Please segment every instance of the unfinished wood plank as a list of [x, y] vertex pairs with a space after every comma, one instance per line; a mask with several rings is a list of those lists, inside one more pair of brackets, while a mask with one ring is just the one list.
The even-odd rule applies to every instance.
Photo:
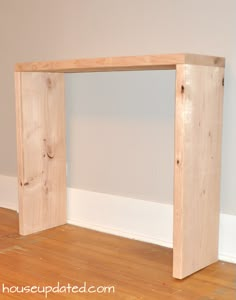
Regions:
[[176, 77], [176, 98], [175, 131], [175, 164], [174, 209], [174, 263], [173, 276], [177, 278], [183, 278], [196, 271], [218, 260], [219, 203], [220, 193], [221, 138], [222, 122], [223, 84], [224, 80], [224, 68], [188, 65], [178, 65]]
[[20, 233], [24, 235], [66, 223], [66, 209], [65, 148], [65, 131], [64, 108], [64, 75], [55, 73], [16, 73], [16, 102], [17, 124], [18, 164], [19, 207], [20, 227]]
[[162, 69], [175, 69], [177, 64], [194, 64], [198, 65], [221, 66], [223, 67], [225, 63], [225, 59], [221, 57], [210, 56], [193, 54], [166, 54], [162, 55], [154, 55], [134, 56], [114, 57], [92, 58], [86, 58], [70, 60], [51, 61], [43, 62], [20, 63], [16, 65], [16, 71], [21, 72], [81, 72], [116, 71], [141, 70]]
[[[24, 172], [23, 173], [24, 168], [23, 151], [23, 133], [22, 128], [23, 124], [22, 117], [22, 109], [21, 88], [21, 73], [19, 72], [15, 72], [15, 97], [16, 117], [16, 139], [17, 145], [16, 143], [17, 151], [17, 170], [18, 190], [18, 210], [19, 208], [19, 203], [21, 198], [22, 200], [23, 196], [23, 189], [22, 185], [19, 184], [24, 181], [23, 180], [23, 176]], [[20, 223], [19, 226], [20, 228]]]

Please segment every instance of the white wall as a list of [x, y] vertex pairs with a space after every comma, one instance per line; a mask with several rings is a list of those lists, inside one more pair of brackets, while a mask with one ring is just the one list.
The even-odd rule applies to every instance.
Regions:
[[[14, 92], [13, 67], [16, 62], [23, 61], [85, 57], [185, 52], [199, 53], [225, 56], [227, 60], [225, 86], [222, 174], [222, 212], [236, 215], [236, 195], [234, 170], [236, 169], [236, 120], [235, 116], [236, 106], [235, 98], [236, 94], [236, 2], [232, 0], [198, 0], [77, 0], [0, 0], [0, 136], [1, 142], [0, 173], [15, 176], [16, 170]], [[166, 96], [166, 91], [151, 89], [149, 85], [153, 80], [172, 83], [174, 74], [170, 72], [162, 76], [151, 74], [142, 78], [144, 73], [129, 75], [124, 79], [115, 74], [105, 79], [110, 81], [103, 99], [97, 99], [106, 106], [109, 101], [121, 100], [123, 116], [112, 118], [111, 111], [116, 105], [114, 101], [107, 112], [103, 105], [94, 107], [91, 97], [99, 91], [103, 78], [98, 74], [90, 76], [67, 78], [67, 95], [72, 95], [70, 99], [79, 98], [76, 105], [69, 101], [67, 110], [68, 146], [68, 159], [70, 166], [70, 185], [79, 188], [93, 189], [99, 192], [115, 193], [147, 200], [170, 202], [171, 191], [165, 190], [169, 182], [162, 184], [163, 190], [155, 188], [155, 177], [147, 177], [151, 170], [150, 149], [158, 151], [157, 139], [162, 141], [165, 149], [164, 155], [170, 157], [165, 166], [167, 174], [166, 178], [170, 178], [171, 153], [169, 149], [171, 138], [171, 127], [162, 130], [160, 126], [171, 126], [168, 118], [172, 115], [173, 109], [171, 90], [168, 94], [165, 118], [158, 124], [155, 118], [158, 114], [156, 97], [159, 104]], [[113, 131], [120, 137], [125, 148], [130, 149], [129, 134], [136, 137], [133, 142], [139, 149], [138, 157], [125, 157], [125, 152], [118, 149], [119, 140], [114, 139]], [[84, 156], [88, 150], [77, 146], [78, 133], [90, 148], [97, 151], [98, 157]], [[82, 103], [81, 95], [88, 100], [87, 115], [82, 117], [80, 107]], [[92, 175], [81, 171], [91, 168], [92, 161], [96, 169], [94, 174], [100, 174], [97, 182]], [[91, 118], [94, 114], [102, 116], [101, 107], [109, 114], [103, 123], [100, 119]], [[139, 160], [142, 178], [139, 177], [134, 191], [136, 170]], [[117, 96], [118, 83], [129, 88], [124, 93]], [[157, 132], [168, 132], [169, 139], [157, 138]], [[124, 116], [132, 114], [133, 123], [128, 126]], [[134, 99], [139, 99], [140, 106], [145, 111], [135, 109]], [[101, 159], [110, 156], [107, 164], [103, 164], [104, 172], [101, 168]], [[103, 135], [99, 145], [94, 128]], [[140, 89], [147, 89], [146, 97], [140, 98]], [[86, 97], [86, 89], [77, 89], [85, 83], [89, 85]], [[146, 112], [145, 100], [149, 102], [151, 110]], [[124, 172], [122, 165], [130, 165], [129, 171]], [[131, 101], [133, 107], [125, 106], [126, 99]], [[150, 127], [152, 116], [155, 123], [152, 132]], [[121, 154], [117, 162], [112, 159]], [[91, 139], [86, 141], [87, 132]], [[113, 146], [107, 136], [113, 139]], [[158, 165], [158, 160], [154, 160], [154, 165]], [[115, 172], [110, 162], [114, 162]], [[75, 119], [76, 113], [81, 119]], [[139, 137], [139, 130], [143, 131]], [[148, 188], [148, 181], [152, 182]], [[144, 182], [142, 188], [140, 182]], [[155, 80], [152, 76], [157, 76]]]

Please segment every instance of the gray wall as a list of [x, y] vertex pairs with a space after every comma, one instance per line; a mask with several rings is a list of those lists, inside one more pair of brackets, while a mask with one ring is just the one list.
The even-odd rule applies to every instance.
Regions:
[[139, 72], [121, 72], [80, 74], [76, 75], [67, 75], [66, 83], [67, 150], [68, 172], [68, 182], [70, 186], [89, 190], [121, 195], [148, 200], [167, 203], [171, 203], [173, 198], [174, 119], [175, 77], [175, 71], [141, 71]]
[[[236, 169], [236, 120], [235, 116], [236, 106], [236, 2], [232, 0], [221, 1], [217, 0], [87, 0], [0, 0], [0, 137], [1, 143], [0, 174], [16, 176], [16, 168], [14, 92], [13, 70], [15, 62], [24, 61], [60, 59], [84, 57], [186, 52], [221, 55], [227, 58], [225, 82], [224, 124], [223, 133], [222, 178], [222, 212], [236, 214], [236, 195], [234, 170]], [[174, 97], [173, 92], [174, 73], [165, 71], [162, 75], [158, 72], [138, 72], [68, 75], [66, 79], [67, 113], [67, 152], [69, 171], [68, 185], [75, 187], [134, 197], [153, 201], [172, 202], [172, 191], [169, 187], [173, 180], [173, 123]]]

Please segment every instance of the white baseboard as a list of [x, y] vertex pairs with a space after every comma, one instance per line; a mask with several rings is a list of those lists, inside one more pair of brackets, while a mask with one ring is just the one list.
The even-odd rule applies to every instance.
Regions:
[[68, 223], [105, 232], [129, 238], [152, 243], [168, 247], [172, 247], [172, 237], [173, 217], [172, 206], [170, 205], [163, 204], [140, 200], [118, 196], [69, 188], [68, 191]]
[[16, 177], [12, 177], [0, 175], [0, 207], [9, 209], [13, 210], [18, 211], [18, 205], [17, 196], [18, 198], [17, 191], [17, 181]]
[[220, 222], [219, 243], [219, 259], [229, 262], [236, 263], [236, 216], [234, 215], [224, 214], [220, 214]]
[[[173, 205], [157, 203], [118, 196], [70, 188], [67, 188], [67, 223], [112, 234], [168, 247], [173, 247]], [[236, 215], [220, 214], [219, 259], [229, 262], [236, 263]], [[17, 183], [16, 178], [4, 176], [0, 175], [0, 207], [17, 210]]]

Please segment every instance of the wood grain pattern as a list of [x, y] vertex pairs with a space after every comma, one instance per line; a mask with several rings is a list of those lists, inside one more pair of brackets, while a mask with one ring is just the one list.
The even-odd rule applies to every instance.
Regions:
[[171, 55], [154, 55], [123, 57], [114, 57], [42, 62], [16, 64], [16, 97], [18, 160], [20, 227], [20, 234], [27, 234], [55, 226], [66, 222], [65, 146], [64, 104], [64, 75], [57, 72], [75, 72], [118, 71], [161, 69], [176, 69], [177, 74], [176, 83], [175, 159], [174, 216], [174, 277], [183, 278], [217, 260], [218, 246], [219, 202], [222, 114], [223, 82], [225, 59], [219, 57], [190, 54], [175, 54]]
[[63, 284], [79, 285], [86, 281], [88, 285], [103, 286], [115, 286], [115, 294], [71, 294], [60, 293], [54, 294], [50, 293], [47, 299], [67, 299], [97, 300], [101, 299], [114, 300], [206, 300], [236, 300], [236, 264], [218, 262], [183, 280], [176, 280], [171, 277], [172, 261], [172, 249], [165, 248], [151, 244], [123, 238], [69, 225], [65, 225], [36, 234], [22, 237], [18, 235], [18, 217], [16, 212], [0, 208], [0, 284], [0, 299], [22, 299], [26, 300], [39, 299], [45, 299], [44, 294], [10, 294], [1, 292], [2, 284], [8, 287], [13, 286], [25, 286], [29, 285], [54, 286], [59, 282]]
[[86, 58], [70, 60], [66, 60], [41, 62], [21, 63], [17, 64], [15, 70], [18, 72], [85, 72], [118, 71], [139, 70], [164, 69], [175, 69], [177, 64], [191, 64], [223, 67], [225, 64], [225, 58], [220, 57], [192, 54], [166, 54], [164, 55], [150, 55], [138, 56], [116, 57], [92, 58]]
[[16, 73], [16, 102], [17, 124], [18, 168], [19, 202], [20, 224], [20, 233], [24, 235], [28, 234], [62, 224], [66, 223], [66, 210], [65, 149], [65, 131], [64, 108], [64, 75], [53, 73]]
[[24, 173], [24, 169], [23, 148], [23, 128], [22, 111], [22, 107], [21, 86], [21, 73], [19, 72], [15, 72], [15, 97], [16, 117], [16, 139], [17, 145], [16, 143], [17, 149], [17, 170], [18, 190], [18, 207], [20, 206], [19, 203], [23, 198], [23, 187], [21, 183], [22, 181], [23, 183]]
[[174, 265], [173, 276], [177, 278], [182, 278], [218, 260], [219, 203], [220, 193], [221, 140], [224, 68], [188, 65], [177, 65], [176, 90], [175, 157], [174, 218]]

